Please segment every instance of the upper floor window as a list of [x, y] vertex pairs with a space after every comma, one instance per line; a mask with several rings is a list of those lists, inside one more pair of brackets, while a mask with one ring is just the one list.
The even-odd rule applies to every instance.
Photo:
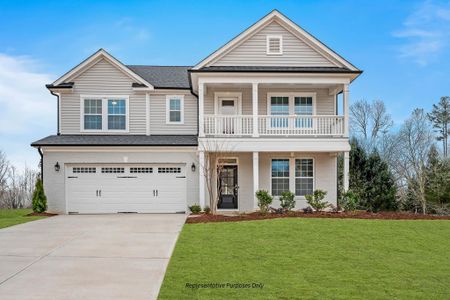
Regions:
[[105, 131], [124, 131], [128, 130], [127, 126], [128, 120], [128, 97], [112, 97], [104, 96], [99, 97], [81, 96], [82, 113], [81, 120], [81, 131], [90, 131], [94, 132]]
[[175, 95], [173, 96], [167, 96], [166, 99], [166, 123], [171, 124], [182, 124], [184, 121], [184, 96], [180, 95]]
[[271, 55], [279, 55], [283, 54], [283, 40], [281, 35], [267, 35], [266, 40], [266, 54]]

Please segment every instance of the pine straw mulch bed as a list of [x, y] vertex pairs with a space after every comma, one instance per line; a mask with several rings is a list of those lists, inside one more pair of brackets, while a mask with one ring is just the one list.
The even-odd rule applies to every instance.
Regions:
[[27, 216], [41, 216], [50, 217], [55, 216], [58, 214], [49, 213], [45, 212], [41, 213], [33, 212], [26, 215]]
[[258, 212], [246, 214], [232, 215], [220, 215], [204, 214], [190, 215], [185, 222], [189, 224], [196, 223], [221, 222], [250, 221], [253, 220], [259, 220], [281, 218], [329, 218], [352, 219], [372, 219], [395, 220], [450, 220], [450, 216], [425, 215], [421, 214], [416, 214], [404, 212], [381, 212], [375, 213], [363, 211], [351, 212], [323, 212], [305, 213], [302, 211], [296, 211], [283, 214], [268, 213], [264, 215]]

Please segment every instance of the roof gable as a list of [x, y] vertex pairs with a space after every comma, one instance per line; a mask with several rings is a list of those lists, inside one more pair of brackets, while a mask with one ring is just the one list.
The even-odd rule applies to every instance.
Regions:
[[144, 85], [152, 89], [155, 88], [149, 82], [137, 74], [132, 71], [118, 60], [111, 55], [103, 49], [99, 49], [99, 50], [75, 67], [58, 79], [51, 85], [57, 86], [63, 83], [68, 82], [77, 77], [95, 65], [100, 61], [104, 60], [108, 62], [119, 70], [126, 75], [139, 83]]
[[[252, 66], [273, 66], [280, 65], [326, 67], [343, 67], [355, 71], [358, 69], [292, 21], [276, 10], [275, 10], [264, 17], [219, 49], [203, 60], [193, 68], [194, 70], [212, 66], [237, 66], [241, 65]], [[269, 34], [277, 34], [283, 36], [283, 43], [286, 45], [282, 56], [268, 56], [265, 51], [266, 43], [266, 36]]]

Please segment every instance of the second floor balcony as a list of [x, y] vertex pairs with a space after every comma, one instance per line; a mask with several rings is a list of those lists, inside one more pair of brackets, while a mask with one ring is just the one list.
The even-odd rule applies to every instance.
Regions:
[[206, 137], [257, 137], [261, 136], [310, 137], [343, 137], [345, 133], [344, 116], [330, 115], [259, 115], [255, 116], [251, 115], [205, 115], [203, 122], [204, 133]]

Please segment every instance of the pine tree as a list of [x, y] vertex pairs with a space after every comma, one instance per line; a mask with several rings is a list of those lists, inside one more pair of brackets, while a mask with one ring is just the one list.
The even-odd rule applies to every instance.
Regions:
[[39, 177], [36, 182], [34, 193], [33, 192], [32, 205], [33, 211], [37, 213], [42, 213], [46, 211], [47, 207], [47, 199], [44, 190], [42, 181]]
[[450, 97], [446, 97], [442, 97], [437, 105], [433, 104], [432, 112], [427, 114], [428, 118], [433, 124], [433, 126], [439, 134], [436, 139], [443, 142], [443, 151], [444, 157], [448, 157], [448, 140], [450, 120]]
[[428, 202], [434, 203], [440, 206], [441, 211], [444, 210], [448, 203], [450, 203], [450, 159], [440, 159], [439, 154], [435, 146], [433, 145], [429, 152], [427, 164], [426, 169], [426, 184], [425, 189], [427, 203]]

